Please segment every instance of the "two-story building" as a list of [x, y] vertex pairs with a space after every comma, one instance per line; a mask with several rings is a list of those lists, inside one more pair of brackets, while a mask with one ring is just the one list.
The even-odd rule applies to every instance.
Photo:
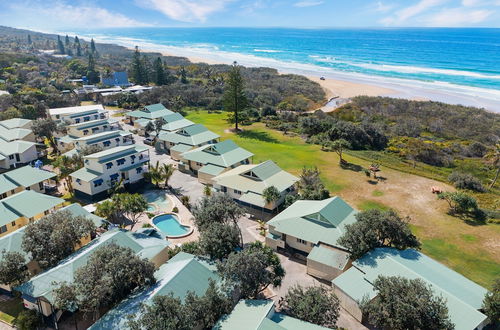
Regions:
[[36, 137], [31, 129], [32, 121], [27, 119], [17, 118], [13, 118], [6, 120], [0, 121], [0, 139], [9, 142], [17, 140], [22, 140], [32, 142], [36, 142]]
[[64, 150], [69, 150], [75, 148], [77, 140], [83, 138], [93, 136], [102, 133], [106, 132], [119, 130], [121, 128], [120, 124], [117, 120], [109, 118], [104, 118], [106, 119], [101, 119], [69, 125], [67, 127], [67, 135], [60, 137], [57, 139], [59, 147]]
[[[259, 211], [272, 212], [283, 203], [287, 194], [291, 193], [295, 193], [295, 184], [299, 178], [283, 170], [271, 160], [258, 164], [241, 165], [235, 168], [225, 172], [213, 178], [214, 188], [219, 191], [229, 195], [237, 202], [253, 212]], [[274, 186], [279, 193], [279, 198], [271, 202], [267, 201], [263, 195], [265, 189]]]
[[55, 121], [66, 122], [70, 124], [76, 124], [100, 119], [104, 119], [108, 117], [108, 113], [100, 103], [95, 105], [75, 106], [71, 107], [55, 108], [49, 109], [48, 112], [51, 119]]
[[161, 132], [158, 138], [159, 141], [158, 145], [169, 153], [172, 159], [179, 161], [181, 158], [181, 154], [194, 148], [209, 144], [213, 144], [217, 143], [220, 136], [217, 134], [209, 130], [203, 124], [195, 124], [178, 130], [174, 132]]
[[53, 172], [37, 168], [28, 165], [0, 174], [0, 199], [8, 197], [24, 190], [30, 190], [41, 193], [45, 193], [45, 189], [50, 180], [58, 176]]
[[[173, 111], [169, 110], [164, 106], [160, 103], [156, 104], [148, 105], [140, 109], [132, 111], [125, 113], [125, 117], [127, 122], [137, 128], [140, 128], [134, 123], [138, 120], [140, 120], [140, 123], [148, 122], [174, 113]], [[140, 125], [143, 127], [145, 126]]]
[[339, 275], [351, 265], [348, 251], [336, 242], [344, 233], [346, 225], [356, 222], [355, 216], [357, 212], [339, 197], [333, 197], [321, 201], [311, 200], [299, 200], [267, 222], [269, 230], [265, 240], [267, 245], [278, 251], [285, 251], [291, 253], [307, 262], [307, 274], [330, 281]]
[[107, 192], [113, 185], [122, 181], [126, 188], [131, 188], [141, 183], [144, 178], [144, 172], [147, 172], [147, 165], [149, 162], [149, 148], [137, 145], [130, 145], [128, 146], [121, 146], [112, 148], [96, 153], [90, 155], [84, 156], [84, 167], [72, 173], [71, 176], [74, 182], [75, 196], [89, 200], [98, 200], [107, 196]]
[[7, 169], [12, 169], [29, 163], [39, 158], [37, 148], [35, 142], [26, 141], [22, 140], [16, 140], [8, 142], [0, 138], [0, 168]]
[[183, 159], [179, 165], [179, 170], [186, 172], [190, 172], [197, 176], [201, 183], [213, 185], [212, 179], [216, 176], [226, 171], [241, 165], [250, 164], [253, 153], [250, 152], [238, 146], [231, 140], [227, 140], [214, 144], [208, 144], [183, 153], [181, 155], [182, 160]]
[[121, 247], [130, 248], [134, 253], [142, 258], [147, 258], [157, 267], [163, 264], [168, 258], [168, 251], [169, 242], [152, 234], [123, 231], [118, 229], [113, 229], [103, 234], [62, 261], [56, 266], [33, 277], [27, 282], [15, 288], [15, 290], [21, 292], [25, 308], [36, 310], [43, 314], [47, 319], [52, 320], [51, 326], [57, 328], [57, 322], [63, 313], [54, 306], [55, 299], [54, 290], [64, 283], [71, 284], [73, 283], [76, 271], [86, 264], [93, 254], [102, 247], [113, 243]]

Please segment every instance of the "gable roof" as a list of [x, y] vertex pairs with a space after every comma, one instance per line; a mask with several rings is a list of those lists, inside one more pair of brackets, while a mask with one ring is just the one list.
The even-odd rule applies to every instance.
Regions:
[[159, 103], [156, 104], [148, 105], [144, 107], [144, 111], [152, 113], [153, 112], [161, 111], [163, 110], [167, 110], [167, 109], [163, 104]]
[[258, 330], [318, 330], [326, 328], [285, 315], [274, 311], [274, 302], [271, 300], [240, 300], [236, 305], [231, 313], [222, 317], [213, 328], [215, 330], [231, 330], [235, 329]]
[[351, 224], [356, 221], [355, 216], [357, 212], [339, 197], [333, 197], [320, 201], [304, 200], [299, 200], [270, 220], [268, 224], [274, 227], [276, 231], [282, 233], [306, 240], [315, 244], [322, 242], [334, 246], [341, 247], [337, 244], [337, 240], [344, 232], [344, 228], [346, 224]]
[[0, 200], [0, 227], [21, 217], [29, 218], [49, 210], [65, 202], [63, 199], [43, 194], [30, 190], [25, 190]]
[[354, 266], [331, 282], [355, 300], [359, 300], [365, 295], [372, 299], [376, 294], [371, 283], [380, 275], [387, 276], [400, 276], [410, 279], [418, 278], [431, 285], [434, 293], [445, 298], [451, 320], [455, 325], [456, 329], [470, 330], [475, 328], [485, 320], [486, 316], [478, 311], [482, 305], [482, 301], [487, 290], [420, 252], [412, 249], [402, 250], [391, 248], [378, 248], [369, 252], [361, 258], [353, 262]]
[[210, 264], [206, 261], [187, 253], [180, 252], [163, 265], [155, 272], [155, 276], [157, 283], [151, 287], [131, 295], [131, 296], [109, 311], [91, 327], [88, 329], [128, 329], [126, 316], [140, 312], [140, 307], [141, 303], [151, 303], [153, 297], [157, 295], [167, 295], [171, 293], [176, 297], [183, 299], [190, 290], [199, 296], [204, 295], [209, 285], [209, 278], [219, 282], [220, 279], [216, 273], [214, 264]]
[[99, 143], [97, 142], [106, 141], [115, 138], [124, 136], [128, 136], [132, 135], [132, 133], [127, 131], [119, 130], [115, 130], [111, 131], [106, 131], [95, 134], [85, 136], [75, 139], [76, 142], [83, 142], [86, 144]]
[[319, 245], [314, 247], [313, 248], [308, 255], [307, 258], [309, 260], [315, 261], [328, 266], [342, 270], [345, 269], [347, 265], [350, 258], [349, 253], [347, 252], [336, 249], [333, 249], [323, 245]]
[[82, 130], [91, 128], [103, 125], [109, 125], [113, 124], [117, 122], [117, 120], [112, 118], [103, 118], [105, 119], [100, 119], [84, 122], [83, 122], [76, 124], [72, 124], [67, 127], [70, 128], [74, 128], [78, 130]]
[[161, 104], [159, 103], [160, 104], [156, 104], [145, 106], [143, 109], [139, 110], [130, 111], [124, 114], [127, 116], [138, 118], [153, 119], [154, 119], [166, 116], [174, 113], [173, 111], [169, 110]]
[[32, 133], [32, 131], [28, 129], [20, 128], [5, 128], [4, 126], [0, 126], [0, 138], [8, 142], [11, 141], [17, 140], [21, 140], [23, 139]]
[[10, 155], [18, 153], [22, 153], [26, 151], [31, 148], [36, 146], [36, 143], [28, 141], [20, 140], [16, 140], [8, 142], [4, 141], [5, 140], [0, 139], [0, 154], [6, 157]]
[[81, 267], [87, 264], [88, 260], [97, 249], [108, 244], [114, 243], [122, 247], [128, 247], [136, 254], [140, 256], [147, 250], [156, 247], [162, 249], [166, 248], [170, 244], [165, 240], [140, 233], [133, 233], [115, 229], [105, 233], [60, 262], [57, 266], [43, 272], [32, 278], [27, 282], [17, 287], [16, 290], [24, 294], [36, 298], [43, 297], [53, 304], [54, 299], [53, 290], [58, 287], [59, 283], [66, 282], [70, 284], [73, 282], [76, 271]]
[[84, 112], [91, 110], [96, 110], [105, 111], [104, 107], [100, 104], [96, 105], [92, 105], [78, 106], [69, 107], [55, 108], [49, 109], [49, 114], [52, 115], [66, 115], [79, 113]]
[[109, 161], [114, 159], [118, 157], [122, 157], [133, 154], [142, 152], [148, 150], [148, 148], [144, 146], [136, 145], [130, 145], [126, 146], [118, 146], [92, 154], [88, 155], [83, 158], [88, 159], [97, 159], [101, 163]]
[[172, 131], [188, 127], [195, 124], [191, 121], [183, 117], [181, 114], [177, 113], [173, 113], [162, 117], [165, 121], [166, 123], [162, 126], [162, 130], [165, 131]]
[[0, 121], [0, 126], [2, 126], [8, 129], [21, 128], [32, 122], [32, 120], [20, 118], [13, 118], [9, 119]]
[[55, 173], [27, 165], [27, 166], [20, 167], [4, 173], [0, 175], [0, 194], [9, 191], [18, 187], [23, 187], [25, 188], [43, 181], [56, 177]]
[[227, 140], [213, 144], [209, 144], [189, 151], [182, 154], [182, 157], [187, 160], [198, 162], [204, 164], [210, 164], [226, 168], [236, 164], [253, 156], [254, 154], [238, 146], [231, 140]]

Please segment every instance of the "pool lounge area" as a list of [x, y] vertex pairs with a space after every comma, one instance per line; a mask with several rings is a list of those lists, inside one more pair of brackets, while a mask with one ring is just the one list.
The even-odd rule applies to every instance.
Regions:
[[189, 235], [193, 232], [193, 228], [190, 226], [182, 225], [177, 215], [173, 213], [165, 213], [156, 216], [151, 220], [154, 226], [162, 233], [169, 238], [180, 238], [185, 237]]
[[174, 203], [165, 191], [159, 190], [153, 190], [147, 192], [143, 194], [148, 203], [148, 212], [156, 213], [165, 212], [171, 212], [174, 205]]

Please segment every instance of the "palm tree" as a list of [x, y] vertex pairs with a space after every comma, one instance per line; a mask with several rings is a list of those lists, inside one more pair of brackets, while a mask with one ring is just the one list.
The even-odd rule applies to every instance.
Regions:
[[159, 161], [158, 162], [157, 160], [156, 165], [150, 167], [147, 175], [151, 182], [152, 183], [158, 188], [159, 188], [159, 185], [163, 178], [162, 173], [163, 169], [160, 166]]
[[171, 164], [163, 164], [163, 166], [161, 169], [161, 174], [162, 178], [164, 181], [164, 186], [165, 188], [169, 187], [168, 182], [171, 177], [175, 171], [175, 169], [173, 165]]
[[82, 157], [76, 154], [71, 157], [65, 156], [60, 156], [56, 159], [54, 163], [54, 167], [58, 169], [59, 173], [59, 179], [65, 181], [69, 192], [73, 194], [74, 189], [72, 183], [72, 178], [70, 174], [83, 167], [83, 161]]
[[485, 155], [485, 159], [495, 168], [496, 168], [496, 173], [494, 178], [489, 188], [491, 189], [495, 184], [500, 174], [500, 142], [496, 143], [494, 147]]
[[[264, 189], [262, 194], [266, 204], [271, 204], [271, 205], [277, 201], [278, 201], [281, 196], [279, 190], [274, 186], [270, 186]], [[274, 211], [274, 208], [271, 210]]]

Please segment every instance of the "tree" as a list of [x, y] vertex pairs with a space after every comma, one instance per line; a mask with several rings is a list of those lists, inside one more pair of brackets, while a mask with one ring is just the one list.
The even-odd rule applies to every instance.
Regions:
[[186, 84], [188, 83], [187, 76], [187, 72], [184, 66], [181, 66], [177, 73], [181, 82], [181, 83]]
[[483, 186], [480, 180], [474, 176], [470, 174], [456, 171], [454, 171], [448, 176], [448, 180], [458, 189], [466, 189], [478, 192], [484, 192], [487, 190]]
[[236, 287], [240, 294], [240, 297], [246, 299], [251, 298], [255, 298], [270, 285], [276, 287], [280, 286], [285, 273], [278, 257], [270, 247], [263, 245], [259, 240], [252, 243], [241, 252], [238, 253], [234, 252], [230, 254], [225, 262], [218, 264], [218, 272], [221, 277], [228, 285]]
[[65, 47], [68, 49], [70, 45], [70, 40], [68, 35], [66, 35], [65, 38]]
[[[276, 202], [281, 198], [281, 195], [278, 189], [274, 186], [271, 186], [267, 187], [263, 190], [262, 195], [267, 205], [268, 204], [272, 205]], [[271, 209], [274, 210], [274, 207]]]
[[80, 42], [78, 37], [76, 35], [74, 39], [74, 43], [76, 50], [76, 55], [78, 56], [82, 56], [82, 51]]
[[203, 231], [200, 231], [200, 237], [199, 244], [204, 254], [208, 255], [212, 259], [217, 259], [221, 260], [225, 258], [239, 246], [240, 240], [239, 231], [234, 224], [217, 223], [213, 223], [205, 227]]
[[346, 148], [347, 149], [351, 147], [351, 145], [347, 140], [343, 139], [338, 139], [334, 141], [332, 141], [331, 148], [334, 151], [339, 155], [339, 163], [342, 164], [344, 163], [344, 159], [342, 158], [343, 152]]
[[195, 223], [200, 232], [204, 231], [209, 225], [214, 223], [233, 224], [237, 227], [240, 232], [240, 244], [243, 244], [241, 231], [238, 226], [238, 219], [244, 214], [244, 210], [233, 201], [231, 197], [221, 193], [217, 193], [210, 196], [204, 196], [195, 206], [192, 211]]
[[131, 224], [130, 230], [132, 230], [134, 226], [139, 220], [142, 215], [147, 211], [148, 207], [148, 203], [144, 196], [140, 194], [136, 193], [132, 194], [128, 193], [122, 193], [113, 195], [112, 200], [114, 204], [119, 206], [123, 214], [130, 220]]
[[420, 243], [412, 233], [408, 223], [408, 218], [402, 219], [394, 210], [382, 211], [375, 209], [356, 213], [357, 222], [345, 226], [345, 233], [339, 238], [338, 243], [349, 250], [352, 258], [357, 259], [372, 249], [379, 247], [393, 247], [399, 249], [416, 248], [420, 248]]
[[88, 62], [86, 76], [89, 83], [92, 84], [98, 83], [100, 80], [98, 73], [96, 70], [94, 52], [90, 52], [88, 56]]
[[75, 154], [70, 157], [64, 155], [57, 157], [53, 164], [55, 168], [59, 171], [59, 179], [65, 180], [69, 191], [72, 194], [74, 190], [73, 187], [71, 174], [77, 170], [83, 167], [83, 159], [80, 154]]
[[228, 77], [224, 87], [224, 97], [223, 95], [224, 109], [227, 111], [232, 111], [234, 114], [235, 126], [235, 130], [238, 131], [238, 126], [239, 122], [238, 113], [246, 109], [248, 105], [248, 101], [245, 94], [244, 89], [244, 83], [243, 78], [240, 71], [240, 67], [235, 61], [228, 74]]
[[331, 288], [327, 288], [323, 286], [314, 286], [305, 288], [299, 285], [295, 285], [289, 289], [284, 298], [284, 302], [282, 308], [283, 312], [293, 317], [328, 328], [335, 328], [339, 316], [340, 306], [339, 300]]
[[113, 223], [117, 223], [118, 221], [118, 216], [116, 212], [116, 209], [113, 201], [109, 199], [108, 199], [96, 204], [97, 205], [95, 213], [95, 214], [99, 216], [107, 219]]
[[208, 196], [207, 197], [212, 195], [212, 189], [209, 187], [211, 186], [205, 185], [203, 191], [204, 196]]
[[303, 167], [298, 184], [298, 188], [300, 196], [300, 199], [311, 200], [321, 200], [325, 199], [329, 197], [329, 191], [325, 188], [323, 183], [320, 178], [320, 171], [315, 167], [311, 168]]
[[28, 34], [27, 39], [27, 41], [28, 45], [32, 45], [32, 39], [30, 34]]
[[[93, 320], [98, 319], [100, 308], [109, 308], [113, 306], [118, 302], [129, 295], [134, 289], [145, 287], [154, 283], [154, 272], [155, 268], [154, 264], [146, 259], [142, 259], [129, 248], [120, 246], [113, 242], [97, 249], [89, 258], [86, 264], [76, 270], [73, 283], [71, 284], [60, 283], [60, 287], [54, 290], [55, 301], [55, 305], [60, 307], [69, 306], [73, 304], [85, 313], [93, 313]], [[74, 297], [74, 302], [70, 297]]]
[[138, 84], [146, 84], [147, 82], [147, 77], [146, 72], [144, 67], [144, 63], [141, 57], [140, 52], [138, 46], [136, 46], [135, 49], [132, 60], [131, 77], [137, 85]]
[[[160, 117], [160, 118], [155, 119], [153, 122], [153, 129], [155, 133], [154, 141], [154, 145], [155, 144], [163, 127], [166, 123], [165, 119], [164, 119]], [[149, 126], [149, 123], [148, 124]]]
[[494, 169], [496, 169], [495, 175], [490, 185], [490, 189], [495, 185], [497, 181], [500, 174], [500, 142], [499, 142], [495, 144], [495, 146], [485, 155], [485, 159], [489, 162], [488, 163], [492, 165]]
[[463, 192], [458, 191], [454, 192], [443, 192], [438, 195], [438, 199], [444, 200], [448, 203], [450, 210], [450, 214], [463, 214], [477, 210], [478, 208], [477, 200], [473, 197]]
[[484, 299], [482, 308], [494, 326], [495, 325], [500, 322], [500, 279], [496, 279], [494, 283], [492, 291], [487, 293]]
[[146, 174], [146, 177], [158, 188], [163, 179], [164, 179], [163, 174], [163, 169], [160, 165], [159, 161], [158, 160], [154, 166], [150, 166], [149, 170]]
[[21, 311], [15, 319], [14, 322], [16, 329], [21, 330], [30, 330], [37, 329], [43, 325], [42, 319], [42, 315], [36, 311], [30, 309], [26, 309]]
[[60, 37], [58, 34], [57, 39], [57, 43], [58, 53], [61, 54], [65, 54], [65, 50], [63, 42], [62, 42]]
[[21, 253], [9, 251], [7, 253], [4, 249], [2, 252], [2, 258], [0, 262], [0, 283], [6, 285], [15, 286], [20, 284], [26, 281], [29, 277], [28, 271], [26, 265], [26, 261], [24, 257]]
[[167, 81], [163, 62], [160, 56], [155, 60], [154, 65], [154, 70], [155, 78], [154, 80], [155, 84], [159, 86], [167, 84]]
[[54, 134], [57, 133], [62, 133], [66, 131], [66, 128], [62, 125], [58, 125], [56, 122], [49, 118], [44, 119], [38, 119], [33, 121], [31, 129], [35, 135], [40, 139], [46, 139], [49, 143], [55, 153], [59, 152]]
[[408, 279], [401, 277], [389, 277], [379, 276], [373, 283], [374, 290], [378, 293], [376, 297], [371, 303], [366, 301], [361, 304], [363, 313], [366, 313], [369, 323], [381, 329], [401, 330], [434, 329], [455, 329], [449, 318], [445, 299], [440, 296], [435, 296], [433, 292], [432, 287], [420, 279]]
[[80, 243], [81, 239], [91, 234], [95, 229], [94, 223], [88, 218], [81, 216], [74, 216], [68, 211], [60, 211], [48, 215], [35, 222], [30, 223], [26, 227], [22, 242], [22, 246], [23, 250], [31, 254], [32, 258], [37, 261], [41, 268], [45, 269], [54, 266], [60, 261], [74, 252], [77, 245]]
[[173, 164], [163, 164], [163, 166], [161, 170], [161, 174], [164, 181], [164, 186], [165, 188], [169, 187], [169, 185], [168, 183], [171, 177], [175, 171], [175, 166], [174, 168]]
[[91, 53], [94, 54], [96, 53], [96, 46], [93, 38], [92, 37], [90, 45]]

